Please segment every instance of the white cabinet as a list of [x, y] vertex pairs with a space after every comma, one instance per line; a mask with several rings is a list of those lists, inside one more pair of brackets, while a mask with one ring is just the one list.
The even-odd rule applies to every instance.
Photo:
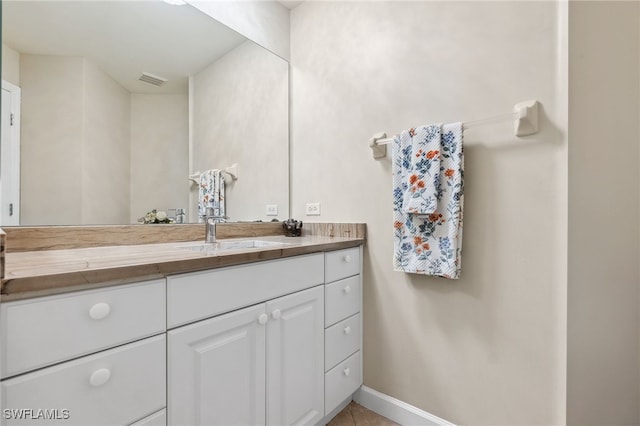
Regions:
[[169, 372], [168, 411], [170, 425], [258, 425], [315, 424], [324, 416], [324, 337], [323, 333], [324, 289], [319, 286], [270, 301], [172, 330], [168, 334], [168, 368]]
[[267, 425], [316, 424], [324, 415], [324, 334], [323, 330], [324, 316], [324, 294], [322, 286], [277, 299], [267, 303], [267, 312], [270, 317], [267, 326]]
[[306, 255], [202, 271], [171, 276], [167, 277], [167, 325], [171, 328], [231, 311], [322, 284], [324, 280], [324, 253]]
[[0, 385], [1, 425], [41, 424], [74, 425], [129, 425], [163, 409], [166, 405], [166, 297], [165, 280], [156, 280], [134, 284], [5, 303], [0, 306], [2, 371], [3, 379]]
[[170, 276], [159, 280], [0, 304], [0, 414], [0, 426], [20, 424], [162, 425], [278, 425], [319, 424], [362, 384], [361, 345], [362, 315], [361, 247], [355, 247]]
[[361, 359], [362, 325], [361, 307], [362, 303], [361, 248], [352, 248], [325, 253], [325, 371], [325, 415], [331, 414], [344, 400], [349, 398], [362, 385], [362, 363]]
[[325, 253], [325, 279], [327, 283], [351, 276], [359, 275], [361, 272], [361, 265], [360, 246], [352, 248], [334, 251]]
[[262, 304], [179, 328], [168, 333], [168, 410], [169, 424], [180, 425], [237, 424], [256, 425], [265, 423], [265, 346], [266, 328], [259, 320], [266, 321], [265, 306]]
[[362, 336], [361, 331], [361, 314], [358, 313], [327, 328], [325, 332], [325, 367], [327, 371], [335, 366], [340, 362], [356, 352], [360, 349]]
[[166, 328], [166, 298], [165, 279], [115, 287], [105, 288], [5, 303], [0, 305], [0, 327], [2, 339], [0, 363], [2, 379], [52, 364], [146, 337], [165, 332]]
[[56, 424], [75, 425], [126, 425], [162, 409], [166, 400], [165, 390], [166, 340], [164, 335], [160, 335], [46, 368], [2, 381], [2, 425]]
[[327, 284], [325, 288], [326, 298], [327, 302], [325, 308], [325, 320], [326, 326], [330, 326], [347, 317], [355, 314], [360, 311], [361, 298], [361, 278], [359, 274], [333, 283]]
[[163, 409], [132, 424], [129, 426], [166, 426], [167, 422], [166, 417], [166, 409]]
[[327, 372], [325, 380], [325, 401], [327, 414], [331, 413], [335, 408], [339, 406], [341, 402], [350, 397], [362, 384], [362, 376], [361, 355], [360, 350]]

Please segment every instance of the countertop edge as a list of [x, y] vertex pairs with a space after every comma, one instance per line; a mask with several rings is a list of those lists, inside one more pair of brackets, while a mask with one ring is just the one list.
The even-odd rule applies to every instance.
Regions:
[[243, 251], [214, 256], [207, 256], [185, 259], [169, 260], [82, 270], [3, 279], [0, 293], [0, 302], [7, 302], [84, 290], [127, 284], [137, 282], [164, 278], [170, 275], [224, 267], [314, 253], [356, 247], [365, 244], [365, 238], [343, 238], [333, 241], [329, 236], [328, 241], [285, 247], [271, 248], [249, 251]]

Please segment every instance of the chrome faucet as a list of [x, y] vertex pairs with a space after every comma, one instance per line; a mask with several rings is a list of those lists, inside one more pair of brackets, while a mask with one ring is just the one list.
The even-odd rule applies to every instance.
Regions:
[[219, 209], [215, 209], [212, 207], [207, 207], [205, 216], [206, 230], [205, 243], [216, 243], [216, 227], [217, 223], [225, 221], [228, 217], [219, 214]]

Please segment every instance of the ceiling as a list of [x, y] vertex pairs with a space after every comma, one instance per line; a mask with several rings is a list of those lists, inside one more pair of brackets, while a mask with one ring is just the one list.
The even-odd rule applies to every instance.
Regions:
[[304, 0], [280, 0], [277, 2], [283, 5], [289, 9], [293, 9], [301, 4]]
[[[2, 0], [2, 42], [20, 53], [46, 55], [82, 56], [91, 60], [132, 93], [184, 93], [187, 89], [189, 76], [198, 72], [245, 40], [242, 36], [189, 5], [175, 6], [159, 0], [133, 1], [60, 1]], [[168, 82], [159, 88], [137, 80], [145, 72], [166, 78]]]

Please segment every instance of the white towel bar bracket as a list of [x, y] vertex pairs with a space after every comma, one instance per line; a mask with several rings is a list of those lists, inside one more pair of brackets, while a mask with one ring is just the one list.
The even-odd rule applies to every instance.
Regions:
[[539, 103], [535, 100], [531, 100], [517, 103], [514, 108], [516, 115], [514, 122], [514, 129], [515, 135], [519, 137], [526, 136], [538, 133], [539, 129], [538, 114], [538, 109]]
[[[238, 179], [238, 165], [239, 164], [235, 163], [221, 171], [227, 174], [231, 177], [231, 179], [234, 181]], [[201, 172], [198, 171], [190, 175], [189, 175], [188, 179], [194, 183], [199, 185], [200, 181]]]
[[223, 170], [223, 172], [229, 175], [234, 181], [238, 179], [238, 165], [237, 163], [233, 163], [232, 165]]
[[[539, 130], [539, 102], [536, 100], [528, 100], [515, 104], [513, 112], [476, 121], [463, 123], [463, 130], [480, 125], [494, 123], [498, 121], [513, 120], [514, 124], [514, 132], [515, 136], [520, 137], [536, 134]], [[369, 141], [369, 145], [372, 150], [373, 158], [377, 159], [385, 157], [387, 152], [386, 146], [392, 142], [394, 138], [387, 138], [386, 133], [376, 133]]]
[[370, 146], [373, 152], [373, 156], [375, 159], [384, 158], [387, 152], [387, 144], [381, 144], [377, 142], [387, 137], [386, 133], [382, 132], [383, 133], [378, 133], [374, 135], [370, 140]]

